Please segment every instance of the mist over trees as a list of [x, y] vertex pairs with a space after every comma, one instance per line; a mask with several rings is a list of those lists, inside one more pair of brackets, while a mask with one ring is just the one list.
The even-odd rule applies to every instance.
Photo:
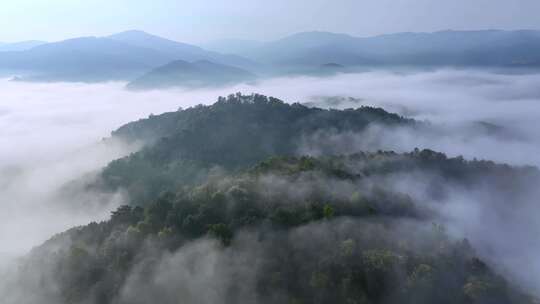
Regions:
[[[477, 256], [469, 240], [453, 240], [446, 234], [444, 226], [434, 222], [433, 211], [412, 200], [407, 194], [394, 192], [381, 185], [369, 185], [368, 181], [403, 171], [416, 170], [435, 171], [443, 177], [467, 187], [486, 178], [495, 186], [519, 179], [540, 178], [540, 172], [532, 168], [514, 168], [486, 162], [468, 162], [461, 159], [448, 159], [442, 154], [426, 150], [403, 154], [388, 152], [319, 158], [272, 158], [244, 171], [232, 175], [226, 174], [195, 186], [185, 186], [174, 192], [164, 193], [144, 208], [123, 206], [112, 213], [109, 221], [72, 229], [55, 237], [32, 252], [25, 262], [20, 282], [43, 289], [40, 298], [66, 302], [113, 303], [146, 303], [150, 301], [175, 304], [182, 297], [189, 303], [234, 303], [240, 302], [273, 303], [293, 302], [308, 303], [375, 303], [400, 301], [407, 303], [533, 303], [531, 299], [497, 274]], [[445, 196], [443, 188], [446, 182], [434, 186], [433, 196]], [[210, 285], [215, 289], [209, 294], [204, 292]]]
[[212, 106], [198, 106], [158, 115], [127, 124], [112, 133], [111, 140], [143, 144], [142, 150], [109, 163], [92, 182], [69, 184], [76, 192], [79, 187], [113, 193], [122, 188], [128, 196], [126, 204], [112, 212], [109, 220], [76, 227], [53, 237], [20, 261], [18, 270], [0, 286], [7, 303], [179, 303], [239, 303], [535, 303], [535, 299], [513, 277], [514, 271], [500, 267], [496, 256], [486, 254], [485, 246], [456, 233], [456, 226], [449, 216], [460, 210], [453, 200], [456, 194], [472, 199], [465, 208], [486, 210], [486, 227], [498, 231], [490, 222], [492, 215], [504, 215], [511, 226], [521, 217], [512, 210], [528, 209], [540, 177], [540, 171], [533, 167], [515, 167], [482, 160], [467, 160], [426, 149], [400, 153], [391, 151], [361, 152], [339, 155], [318, 150], [317, 156], [302, 155], [306, 138], [325, 130], [363, 133], [370, 125], [403, 126], [420, 131], [431, 125], [371, 107], [341, 110], [328, 110], [287, 103], [272, 97], [237, 94], [219, 98]]
[[[147, 147], [128, 157], [114, 161], [101, 173], [103, 183], [113, 191], [119, 187], [128, 189], [131, 198], [140, 204], [156, 196], [159, 192], [173, 188], [180, 183], [189, 183], [204, 179], [216, 166], [231, 170], [251, 165], [272, 156], [287, 155], [295, 155], [299, 151], [302, 139], [322, 130], [360, 132], [371, 124], [380, 123], [388, 126], [399, 125], [415, 126], [416, 122], [385, 111], [379, 108], [366, 107], [342, 111], [311, 108], [298, 104], [289, 105], [278, 99], [255, 94], [251, 95], [236, 94], [220, 99], [211, 106], [198, 106], [184, 110], [153, 116], [147, 119], [127, 124], [112, 133], [112, 137], [123, 141], [147, 143]], [[147, 185], [141, 188], [140, 184]]]
[[540, 27], [539, 0], [495, 1], [342, 0], [212, 1], [79, 1], [5, 0], [0, 5], [0, 155], [0, 304], [533, 304], [540, 304]]

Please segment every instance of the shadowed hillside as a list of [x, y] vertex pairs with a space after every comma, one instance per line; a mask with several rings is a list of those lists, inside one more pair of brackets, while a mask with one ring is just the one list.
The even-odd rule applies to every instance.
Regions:
[[[211, 106], [198, 106], [184, 110], [155, 116], [125, 125], [112, 133], [113, 137], [127, 141], [141, 141], [147, 143], [147, 147], [140, 151], [125, 158], [112, 162], [102, 173], [105, 185], [112, 188], [123, 187], [133, 190], [130, 195], [140, 205], [160, 192], [172, 188], [180, 182], [195, 181], [206, 176], [210, 171], [216, 167], [232, 170], [252, 165], [269, 157], [277, 155], [294, 155], [298, 153], [303, 139], [323, 130], [333, 129], [337, 132], [360, 132], [371, 124], [396, 125], [415, 125], [414, 120], [406, 119], [378, 108], [366, 107], [341, 111], [306, 107], [300, 104], [287, 104], [280, 100], [259, 95], [244, 95], [236, 94], [219, 100]], [[146, 184], [146, 188], [137, 187], [141, 183]]]

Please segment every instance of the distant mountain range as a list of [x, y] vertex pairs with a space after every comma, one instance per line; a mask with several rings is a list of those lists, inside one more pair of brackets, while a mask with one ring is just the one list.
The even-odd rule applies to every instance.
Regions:
[[39, 45], [28, 50], [16, 51], [8, 51], [0, 53], [0, 69], [12, 74], [22, 75], [21, 79], [39, 81], [87, 81], [132, 80], [155, 68], [176, 60], [196, 61], [206, 60], [221, 64], [239, 67], [252, 67], [257, 65], [251, 61], [236, 55], [225, 55], [215, 52], [208, 51], [196, 46], [173, 41], [139, 31], [128, 31], [106, 37], [83, 37]]
[[485, 30], [487, 31], [444, 31], [432, 33], [401, 33], [364, 38], [360, 38], [347, 35], [324, 32], [308, 32], [296, 34], [273, 42], [269, 42], [240, 54], [254, 60], [276, 65], [319, 65], [331, 62], [347, 66], [391, 66], [395, 65], [424, 66], [454, 66], [521, 67], [540, 66], [540, 31], [525, 30], [513, 31]]
[[[512, 31], [486, 30], [482, 31], [444, 31], [432, 33], [400, 33], [364, 38], [325, 32], [307, 32], [295, 34], [275, 41], [265, 42], [231, 39], [211, 42], [204, 45], [212, 51], [200, 47], [163, 38], [140, 31], [128, 31], [105, 37], [84, 37], [49, 43], [30, 41], [13, 44], [0, 44], [0, 73], [4, 75], [18, 75], [18, 79], [40, 81], [107, 81], [111, 80], [132, 81], [150, 74], [155, 75], [155, 70], [177, 60], [194, 64], [199, 61], [240, 69], [244, 72], [265, 76], [272, 76], [292, 73], [325, 75], [338, 72], [349, 72], [364, 68], [411, 67], [416, 68], [435, 67], [540, 68], [540, 31], [526, 30]], [[205, 79], [215, 79], [225, 76], [207, 74]], [[224, 83], [233, 83], [237, 79], [230, 72], [231, 80]], [[210, 73], [219, 73], [222, 69], [206, 70]], [[192, 79], [201, 79], [199, 75], [192, 75]], [[185, 74], [197, 69], [186, 69]]]
[[107, 38], [134, 46], [144, 48], [148, 48], [168, 55], [176, 60], [192, 61], [205, 60], [211, 61], [222, 64], [226, 64], [250, 69], [256, 67], [257, 63], [237, 55], [229, 55], [206, 50], [198, 46], [179, 42], [163, 38], [140, 31], [132, 30], [108, 36]]

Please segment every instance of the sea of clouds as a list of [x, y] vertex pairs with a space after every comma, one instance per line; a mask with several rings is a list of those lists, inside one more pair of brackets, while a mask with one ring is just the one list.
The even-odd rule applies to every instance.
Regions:
[[[386, 110], [422, 121], [429, 121], [429, 131], [418, 132], [408, 128], [388, 128], [375, 125], [360, 134], [337, 134], [330, 131], [306, 140], [302, 153], [317, 154], [321, 142], [332, 142], [333, 153], [348, 153], [360, 150], [383, 150], [409, 151], [415, 148], [430, 148], [452, 156], [463, 155], [466, 159], [478, 158], [518, 165], [540, 165], [540, 74], [505, 74], [474, 70], [439, 70], [432, 71], [401, 73], [376, 71], [357, 74], [345, 74], [325, 78], [303, 77], [270, 79], [255, 84], [216, 89], [133, 92], [126, 90], [123, 83], [88, 84], [76, 83], [28, 83], [0, 80], [0, 258], [22, 255], [55, 234], [74, 226], [105, 219], [123, 200], [122, 193], [105, 196], [99, 193], [86, 193], [75, 196], [61, 196], [65, 184], [96, 172], [110, 161], [136, 150], [138, 146], [127, 146], [121, 143], [104, 143], [102, 139], [108, 137], [111, 131], [130, 121], [199, 104], [211, 104], [219, 97], [236, 92], [270, 95], [291, 102], [300, 102], [327, 108], [352, 108], [366, 105], [382, 107]], [[540, 230], [533, 220], [540, 216], [540, 208], [534, 198], [528, 199], [526, 212], [521, 211], [505, 229], [489, 232], [476, 224], [483, 218], [490, 222], [485, 227], [496, 227], [498, 217], [484, 217], [482, 208], [470, 201], [482, 202], [488, 194], [481, 192], [473, 196], [455, 193], [444, 209], [450, 224], [459, 225], [454, 230], [474, 239], [485, 239], [483, 246], [498, 253], [507, 248], [505, 266], [512, 267], [531, 260], [540, 249], [540, 244], [533, 238]], [[536, 288], [540, 277], [540, 263], [530, 263], [531, 274], [521, 280]], [[506, 247], [515, 246], [529, 253], [516, 257], [509, 255], [515, 252]], [[480, 129], [478, 123], [493, 125], [496, 131]], [[505, 245], [505, 238], [515, 240]]]

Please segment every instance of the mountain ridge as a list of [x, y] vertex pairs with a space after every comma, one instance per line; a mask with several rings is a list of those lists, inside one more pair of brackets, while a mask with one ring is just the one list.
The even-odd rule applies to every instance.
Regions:
[[276, 64], [320, 65], [326, 62], [334, 62], [345, 65], [370, 65], [374, 66], [397, 65], [426, 66], [469, 66], [473, 67], [490, 66], [524, 66], [526, 62], [531, 66], [538, 66], [540, 62], [540, 57], [537, 52], [540, 48], [540, 31], [532, 30], [521, 30], [511, 31], [497, 30], [457, 31], [447, 30], [435, 32], [408, 32], [380, 35], [368, 37], [356, 37], [345, 34], [339, 34], [328, 32], [305, 32], [294, 34], [278, 40], [266, 43], [257, 50], [252, 50], [244, 55], [263, 62], [269, 62]]
[[[38, 45], [29, 49], [1, 52], [0, 57], [0, 70], [19, 72], [19, 79], [43, 81], [97, 81], [118, 80], [131, 81], [148, 71], [176, 60], [195, 61], [206, 60], [225, 65], [240, 68], [265, 77], [281, 76], [293, 74], [317, 75], [326, 76], [333, 73], [321, 73], [320, 68], [323, 64], [332, 63], [344, 66], [347, 73], [363, 70], [367, 68], [435, 68], [440, 67], [469, 68], [540, 69], [540, 30], [517, 30], [513, 31], [495, 30], [419, 32], [406, 32], [366, 37], [357, 37], [345, 34], [317, 31], [296, 33], [277, 40], [246, 47], [238, 46], [236, 54], [225, 54], [206, 50], [198, 46], [175, 41], [136, 30], [131, 30], [103, 37], [82, 37]], [[75, 41], [80, 41], [79, 48], [72, 48]]]
[[75, 38], [39, 45], [28, 50], [4, 52], [0, 53], [0, 70], [17, 71], [23, 74], [22, 80], [51, 81], [83, 81], [96, 82], [112, 80], [130, 80], [154, 68], [184, 57], [192, 61], [197, 60], [210, 59], [214, 61], [230, 63], [232, 65], [255, 65], [251, 61], [235, 55], [224, 55], [214, 52], [207, 51], [196, 46], [188, 45], [138, 31], [120, 33], [107, 37], [98, 37], [92, 36]]

